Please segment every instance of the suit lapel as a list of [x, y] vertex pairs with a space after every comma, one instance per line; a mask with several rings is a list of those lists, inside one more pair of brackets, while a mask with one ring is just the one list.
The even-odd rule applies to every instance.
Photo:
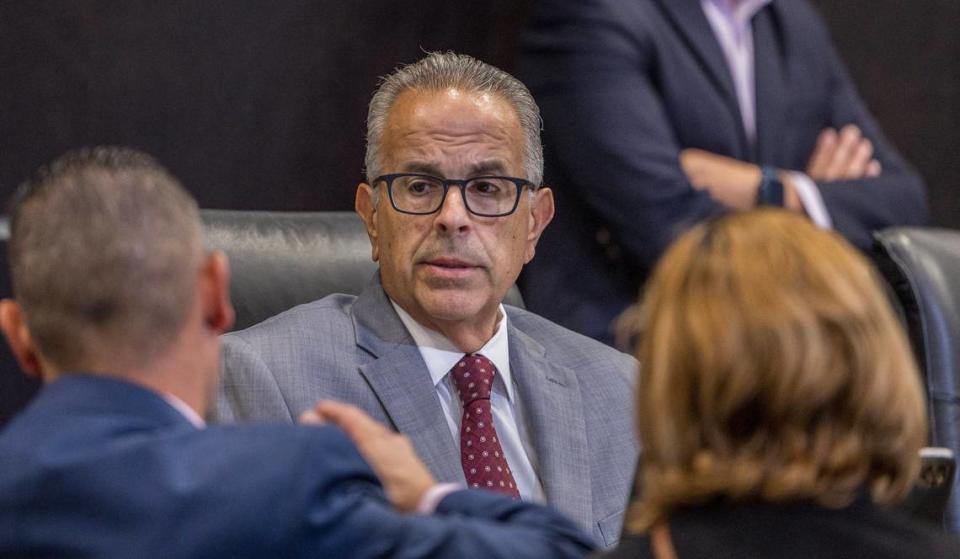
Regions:
[[783, 137], [785, 110], [783, 100], [788, 98], [786, 80], [787, 67], [783, 45], [780, 39], [783, 35], [777, 10], [777, 3], [772, 3], [759, 11], [753, 19], [757, 125], [756, 154], [758, 163], [776, 165], [781, 163], [780, 147], [785, 143]]
[[352, 311], [357, 344], [375, 358], [359, 368], [361, 373], [380, 403], [393, 428], [410, 438], [418, 454], [434, 475], [441, 481], [466, 483], [460, 463], [460, 453], [452, 438], [431, 378], [417, 347], [392, 307], [381, 286], [377, 275], [355, 302]]
[[742, 124], [743, 120], [740, 111], [735, 88], [729, 67], [711, 26], [704, 13], [699, 0], [658, 0], [659, 5], [676, 27], [679, 33], [701, 65], [735, 117], [735, 121], [738, 125], [738, 138], [744, 153], [748, 153], [748, 144]]
[[537, 466], [548, 502], [554, 507], [572, 517], [581, 526], [591, 525], [593, 516], [590, 465], [586, 432], [579, 383], [573, 371], [546, 358], [544, 347], [515, 327], [510, 320], [509, 337], [511, 371], [516, 383], [538, 462]]

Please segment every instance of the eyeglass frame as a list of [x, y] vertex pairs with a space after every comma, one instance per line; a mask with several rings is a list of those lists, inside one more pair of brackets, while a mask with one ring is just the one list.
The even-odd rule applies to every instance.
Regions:
[[[536, 191], [541, 187], [525, 179], [514, 177], [491, 175], [483, 175], [466, 179], [446, 179], [423, 173], [394, 173], [381, 175], [375, 178], [371, 186], [375, 188], [381, 183], [385, 183], [389, 200], [394, 210], [407, 215], [428, 215], [439, 212], [443, 208], [449, 188], [454, 185], [459, 187], [465, 209], [472, 215], [492, 218], [509, 216], [516, 212], [524, 187], [528, 187], [532, 191]], [[517, 188], [517, 194], [510, 210], [504, 213], [492, 214], [479, 213], [470, 208], [466, 195], [466, 185], [471, 182], [483, 179], [498, 179], [507, 180], [514, 183]], [[392, 184], [395, 179], [401, 177], [417, 177], [435, 180], [442, 185], [443, 191], [440, 201], [436, 209], [428, 212], [415, 212], [398, 208], [393, 198]]]

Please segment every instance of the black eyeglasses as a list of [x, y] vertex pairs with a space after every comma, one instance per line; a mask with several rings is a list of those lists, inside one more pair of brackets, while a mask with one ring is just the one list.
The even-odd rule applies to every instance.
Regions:
[[392, 206], [398, 212], [416, 215], [430, 214], [439, 211], [442, 206], [449, 188], [454, 185], [459, 187], [466, 210], [475, 215], [485, 217], [500, 217], [512, 214], [518, 206], [521, 193], [525, 186], [536, 191], [536, 186], [525, 179], [499, 176], [483, 176], [466, 179], [443, 179], [429, 175], [407, 173], [382, 175], [374, 180], [374, 187], [381, 183], [385, 183]]

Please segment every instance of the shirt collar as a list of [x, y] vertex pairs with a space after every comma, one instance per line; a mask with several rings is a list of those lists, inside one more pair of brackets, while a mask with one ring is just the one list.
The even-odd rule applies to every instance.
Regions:
[[168, 393], [161, 393], [162, 398], [172, 407], [180, 413], [186, 419], [198, 429], [202, 429], [206, 427], [206, 424], [203, 418], [192, 408], [176, 396]]
[[[437, 331], [425, 327], [419, 323], [391, 299], [390, 301], [402, 322], [416, 343], [435, 386], [441, 383], [449, 372], [464, 355], [450, 340]], [[506, 390], [508, 399], [512, 402], [514, 398], [509, 359], [508, 324], [507, 314], [502, 304], [499, 307], [500, 320], [492, 337], [475, 354], [481, 354], [492, 362], [496, 368]]]

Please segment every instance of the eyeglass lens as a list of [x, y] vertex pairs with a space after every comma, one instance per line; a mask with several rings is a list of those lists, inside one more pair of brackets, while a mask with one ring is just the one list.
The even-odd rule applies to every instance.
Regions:
[[[501, 215], [512, 211], [517, 199], [517, 184], [507, 179], [491, 177], [480, 177], [468, 181], [463, 190], [466, 206], [471, 212], [484, 215]], [[392, 181], [392, 200], [398, 210], [416, 213], [431, 213], [439, 209], [443, 202], [444, 194], [444, 182], [434, 178], [419, 176], [399, 176]]]

